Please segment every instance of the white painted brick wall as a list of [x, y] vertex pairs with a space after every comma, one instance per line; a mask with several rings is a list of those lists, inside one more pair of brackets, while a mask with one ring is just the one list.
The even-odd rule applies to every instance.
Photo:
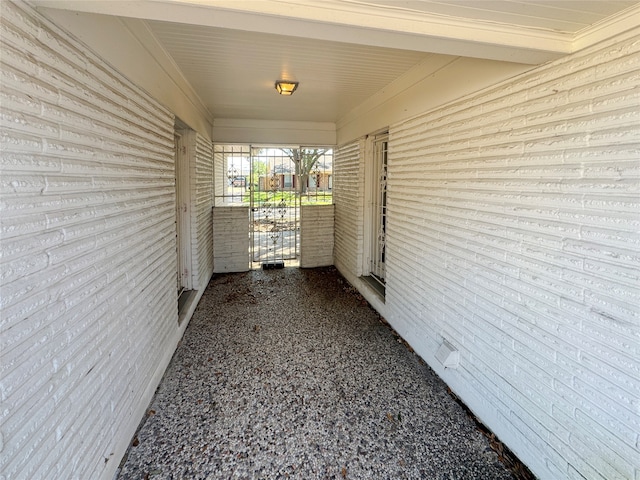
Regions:
[[[0, 149], [1, 256], [0, 261], [0, 471], [5, 479], [110, 479], [154, 391], [181, 333], [177, 324], [173, 115], [24, 3], [2, 1], [0, 29]], [[198, 187], [199, 202], [206, 203], [206, 187]]]
[[339, 147], [334, 150], [333, 196], [335, 205], [335, 227], [334, 263], [339, 270], [346, 274], [361, 275], [362, 252], [364, 193], [363, 171], [364, 167], [364, 158], [363, 154], [364, 140], [359, 140]]
[[[640, 479], [640, 187], [640, 34], [638, 30], [532, 71], [513, 80], [390, 128], [386, 317], [474, 411], [541, 479]], [[336, 192], [336, 257], [352, 269], [354, 252], [338, 239], [355, 235], [347, 223], [356, 224], [350, 194], [343, 189]], [[444, 337], [462, 353], [458, 370], [444, 369], [433, 357]], [[336, 170], [347, 171], [337, 154]]]
[[213, 230], [211, 210], [213, 206], [213, 146], [210, 141], [195, 131], [191, 131], [187, 137], [187, 148], [191, 161], [190, 167], [191, 181], [191, 204], [193, 205], [191, 222], [192, 226], [192, 284], [194, 290], [205, 289], [213, 272]]
[[214, 162], [213, 167], [214, 187], [213, 191], [214, 199], [214, 204], [222, 206], [224, 205], [225, 184], [228, 181], [223, 152], [219, 150], [225, 147], [215, 146], [214, 144]]
[[243, 272], [249, 270], [249, 207], [234, 206], [230, 207], [215, 206], [213, 210], [213, 234], [214, 256], [214, 272], [218, 273], [233, 272]]
[[334, 205], [301, 205], [300, 228], [300, 267], [305, 268], [309, 268], [333, 265], [334, 229]]

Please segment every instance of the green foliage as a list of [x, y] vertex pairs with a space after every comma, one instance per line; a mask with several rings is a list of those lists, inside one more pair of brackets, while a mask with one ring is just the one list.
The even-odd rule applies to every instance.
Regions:
[[[291, 191], [280, 191], [276, 192], [254, 192], [254, 204], [259, 204], [267, 202], [274, 204], [279, 204], [283, 201], [285, 206], [290, 207], [295, 206], [297, 194], [299, 193]], [[316, 195], [312, 193], [308, 193], [300, 196], [300, 205], [317, 205], [332, 204], [332, 193], [320, 193]], [[250, 204], [250, 192], [247, 191], [243, 197], [243, 203]]]
[[260, 176], [266, 176], [268, 173], [268, 163], [265, 161], [261, 161], [254, 158], [252, 163], [251, 180], [251, 184], [258, 185]]

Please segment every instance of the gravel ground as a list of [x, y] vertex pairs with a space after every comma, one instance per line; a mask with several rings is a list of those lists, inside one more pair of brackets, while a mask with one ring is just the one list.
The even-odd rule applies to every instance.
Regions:
[[211, 281], [170, 364], [121, 467], [119, 479], [447, 479], [512, 479], [472, 420], [447, 392], [446, 385], [401, 342], [384, 322], [333, 268], [307, 270], [291, 268], [215, 276]]

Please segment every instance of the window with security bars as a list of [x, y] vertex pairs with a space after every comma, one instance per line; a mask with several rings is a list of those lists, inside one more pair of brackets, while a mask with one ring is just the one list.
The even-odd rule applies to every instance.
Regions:
[[252, 192], [268, 191], [267, 184], [277, 180], [281, 190], [299, 194], [301, 205], [316, 204], [331, 204], [333, 185], [333, 149], [322, 147], [261, 147], [249, 145], [235, 145], [221, 144], [214, 146], [214, 194], [217, 205], [250, 205]]
[[368, 258], [367, 270], [369, 279], [379, 292], [384, 294], [386, 271], [385, 267], [386, 253], [387, 201], [387, 172], [388, 150], [388, 133], [373, 136], [372, 149], [371, 168], [369, 188], [369, 205]]
[[251, 163], [251, 147], [248, 145], [216, 145], [214, 148], [214, 189], [215, 205], [221, 206], [242, 205], [248, 205], [250, 199], [248, 194], [250, 190], [252, 178]]
[[300, 241], [299, 235], [300, 205], [332, 204], [332, 168], [333, 152], [331, 148], [315, 147], [254, 146], [245, 145], [215, 145], [214, 150], [215, 206], [249, 206], [250, 250], [251, 261], [265, 265], [274, 265], [294, 261], [298, 258]]

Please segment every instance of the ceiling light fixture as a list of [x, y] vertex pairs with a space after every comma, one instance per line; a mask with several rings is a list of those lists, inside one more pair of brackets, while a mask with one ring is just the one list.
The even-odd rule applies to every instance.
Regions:
[[275, 83], [275, 87], [279, 94], [288, 96], [292, 95], [298, 86], [298, 82], [280, 80]]

